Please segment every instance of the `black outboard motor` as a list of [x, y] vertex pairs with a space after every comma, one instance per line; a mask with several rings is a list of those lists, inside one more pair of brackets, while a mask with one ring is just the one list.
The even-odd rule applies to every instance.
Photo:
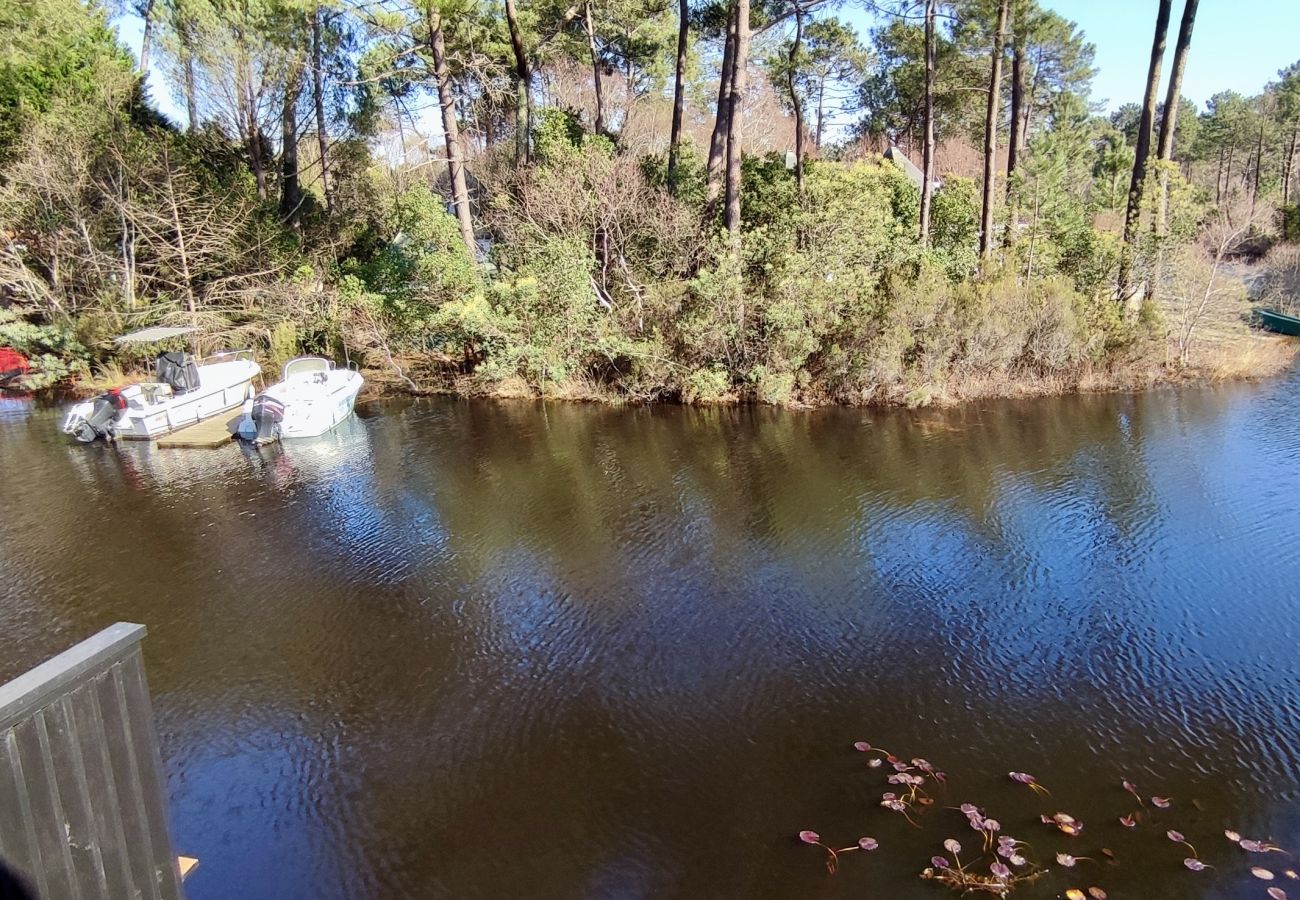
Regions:
[[197, 367], [192, 356], [182, 352], [167, 352], [159, 355], [156, 361], [157, 376], [159, 381], [170, 386], [175, 394], [181, 394], [199, 387], [199, 375]]
[[279, 425], [283, 421], [285, 409], [281, 402], [268, 394], [260, 394], [254, 399], [250, 415], [256, 427], [256, 435], [255, 440], [260, 443], [276, 440], [279, 436]]
[[83, 443], [91, 443], [99, 437], [110, 439], [114, 436], [113, 424], [119, 412], [128, 405], [119, 388], [113, 388], [96, 399], [89, 415], [77, 425], [73, 432], [74, 438]]

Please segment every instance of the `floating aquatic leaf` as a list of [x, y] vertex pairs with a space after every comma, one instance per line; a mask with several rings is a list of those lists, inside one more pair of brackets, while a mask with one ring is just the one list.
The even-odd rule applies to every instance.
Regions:
[[961, 853], [961, 846], [959, 842], [954, 839], [950, 838], [944, 841], [943, 846], [951, 853], [955, 855]]
[[912, 767], [903, 762], [894, 760], [892, 763], [895, 770], [899, 772], [905, 772], [910, 771]]
[[1171, 804], [1171, 800], [1167, 798], [1154, 796], [1151, 799], [1152, 804], [1159, 808], [1168, 808]]
[[1185, 843], [1185, 838], [1183, 834], [1175, 830], [1170, 829], [1166, 834], [1169, 839], [1174, 842], [1181, 843]]
[[1106, 892], [1100, 887], [1093, 886], [1088, 888], [1087, 891], [1088, 895], [1095, 900], [1107, 900], [1108, 896]]
[[1077, 858], [1069, 854], [1063, 853], [1059, 853], [1055, 856], [1057, 863], [1065, 867], [1074, 867], [1077, 862]]
[[1071, 888], [1066, 890], [1065, 895], [1068, 900], [1086, 900], [1086, 896], [1083, 891], [1076, 888]]
[[1011, 875], [1011, 870], [1004, 864], [1000, 862], [995, 862], [990, 865], [990, 872], [996, 877], [1000, 879], [1008, 879]]
[[872, 757], [868, 762], [868, 766], [872, 768], [878, 768], [882, 766], [883, 762], [879, 757]]
[[967, 803], [960, 804], [959, 810], [965, 815], [970, 816], [973, 814], [978, 814], [979, 810], [973, 804]]
[[860, 752], [868, 752], [872, 750], [870, 743], [863, 741], [859, 741], [854, 744], [855, 749]]
[[1255, 877], [1262, 880], [1274, 880], [1274, 873], [1261, 867], [1252, 867], [1250, 870], [1251, 874]]
[[1237, 843], [1241, 841], [1241, 837], [1238, 832], [1231, 830], [1225, 830], [1224, 834], [1231, 842]]
[[1063, 832], [1069, 835], [1076, 835], [1083, 829], [1083, 823], [1071, 816], [1061, 812], [1057, 812], [1049, 819], [1044, 816], [1044, 821], [1053, 824]]
[[950, 862], [944, 857], [935, 855], [931, 859], [931, 863], [934, 868], [941, 869], [945, 869], [950, 868]]
[[1018, 854], [1014, 854], [1008, 857], [1008, 862], [1012, 865], [1018, 867], [1024, 866], [1027, 861], [1024, 857]]
[[816, 844], [820, 842], [820, 837], [817, 832], [810, 830], [802, 830], [798, 836], [801, 841], [808, 844]]
[[1195, 871], [1201, 871], [1208, 867], [1201, 860], [1194, 858], [1186, 858], [1183, 862], [1184, 866], [1190, 870]]
[[1238, 842], [1243, 849], [1249, 852], [1266, 852], [1266, 848], [1263, 843], [1255, 840], [1247, 839], [1243, 839]]
[[873, 851], [877, 849], [879, 845], [876, 839], [869, 837], [861, 837], [858, 842], [858, 847], [863, 850], [868, 851]]
[[1134, 816], [1130, 814], [1120, 817], [1119, 821], [1125, 828], [1132, 828], [1136, 826], [1136, 821]]
[[983, 830], [992, 833], [1000, 832], [1000, 823], [997, 819], [988, 818], [983, 821]]
[[1267, 888], [1267, 895], [1274, 900], [1287, 900], [1287, 895], [1284, 890], [1275, 886]]
[[1288, 878], [1294, 880], [1300, 879], [1300, 874], [1293, 870], [1289, 869], [1284, 871], [1284, 875]]
[[1021, 772], [1010, 772], [1009, 777], [1018, 783], [1027, 784], [1033, 783], [1035, 780], [1034, 776]]

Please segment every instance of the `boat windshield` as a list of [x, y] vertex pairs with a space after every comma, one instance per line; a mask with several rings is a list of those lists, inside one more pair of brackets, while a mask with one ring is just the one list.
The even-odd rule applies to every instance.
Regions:
[[303, 357], [287, 362], [284, 368], [283, 375], [286, 380], [292, 376], [320, 372], [327, 372], [333, 368], [333, 363], [323, 358], [317, 357]]

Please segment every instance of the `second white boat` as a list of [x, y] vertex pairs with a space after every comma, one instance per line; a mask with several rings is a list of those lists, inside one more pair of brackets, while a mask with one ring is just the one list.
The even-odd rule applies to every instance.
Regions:
[[325, 433], [352, 414], [356, 398], [365, 382], [360, 373], [350, 369], [338, 369], [332, 361], [320, 357], [308, 356], [294, 359], [285, 364], [282, 381], [268, 388], [254, 398], [239, 431], [241, 437], [261, 442], [284, 438], [314, 437]]

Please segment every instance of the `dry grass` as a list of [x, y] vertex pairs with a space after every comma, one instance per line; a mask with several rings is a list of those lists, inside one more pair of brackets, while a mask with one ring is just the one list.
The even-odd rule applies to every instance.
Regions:
[[1300, 351], [1300, 340], [1279, 335], [1253, 334], [1245, 337], [1204, 347], [1193, 361], [1195, 373], [1212, 380], [1234, 380], [1266, 377], [1277, 374], [1291, 365]]

